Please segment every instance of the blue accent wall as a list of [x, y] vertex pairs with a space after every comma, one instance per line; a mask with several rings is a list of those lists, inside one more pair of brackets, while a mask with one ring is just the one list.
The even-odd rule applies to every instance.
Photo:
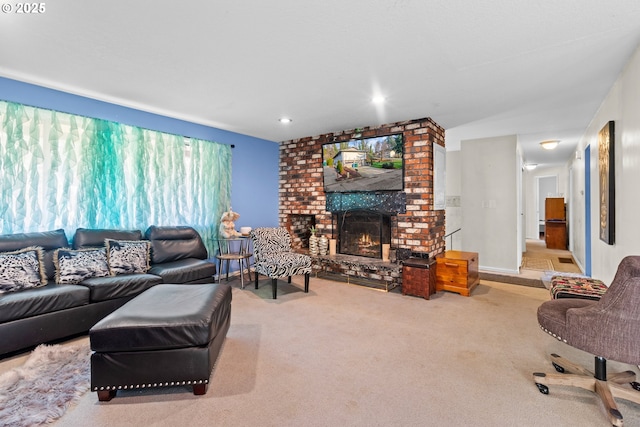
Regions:
[[14, 80], [0, 77], [0, 99], [63, 112], [108, 120], [139, 127], [227, 144], [234, 145], [232, 153], [232, 209], [242, 215], [236, 224], [238, 229], [242, 226], [278, 226], [279, 145], [275, 142], [147, 112]]
[[591, 256], [592, 249], [591, 234], [591, 159], [590, 145], [587, 145], [585, 149], [584, 163], [585, 171], [585, 246], [585, 274], [590, 277], [592, 273]]

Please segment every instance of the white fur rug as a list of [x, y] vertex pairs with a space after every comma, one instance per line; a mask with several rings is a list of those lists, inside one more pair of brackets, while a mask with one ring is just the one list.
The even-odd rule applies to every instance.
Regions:
[[90, 387], [90, 350], [88, 344], [77, 344], [75, 345], [41, 345], [36, 348], [22, 367], [15, 368], [0, 376], [0, 426], [35, 426], [51, 422], [62, 416], [70, 404], [80, 398]]

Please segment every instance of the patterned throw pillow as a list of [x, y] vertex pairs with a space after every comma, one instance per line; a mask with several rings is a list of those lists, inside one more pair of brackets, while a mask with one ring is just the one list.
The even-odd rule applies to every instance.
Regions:
[[92, 277], [104, 277], [109, 275], [109, 271], [107, 263], [106, 250], [101, 248], [74, 250], [66, 248], [61, 248], [54, 251], [54, 261], [56, 269], [56, 273], [55, 277], [56, 283], [63, 284], [76, 284], [82, 282], [84, 279]]
[[146, 273], [150, 268], [150, 242], [142, 240], [138, 241], [129, 241], [106, 239], [105, 243], [107, 251], [108, 264], [110, 273], [112, 275], [142, 273]]
[[39, 247], [30, 247], [11, 252], [0, 253], [0, 293], [10, 292], [45, 285], [46, 281], [43, 262], [43, 250]]

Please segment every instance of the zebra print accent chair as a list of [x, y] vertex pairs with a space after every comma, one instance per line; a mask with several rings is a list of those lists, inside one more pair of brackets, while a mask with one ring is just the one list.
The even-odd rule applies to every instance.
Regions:
[[288, 277], [288, 283], [291, 283], [291, 276], [304, 274], [304, 292], [308, 292], [309, 288], [309, 279], [311, 271], [311, 258], [306, 255], [293, 252], [291, 248], [291, 238], [288, 232], [285, 228], [271, 228], [263, 227], [254, 229], [249, 233], [253, 243], [254, 257], [255, 262], [254, 266], [255, 274], [255, 289], [258, 289], [259, 274], [265, 275], [271, 278], [273, 299], [277, 299], [277, 278]]

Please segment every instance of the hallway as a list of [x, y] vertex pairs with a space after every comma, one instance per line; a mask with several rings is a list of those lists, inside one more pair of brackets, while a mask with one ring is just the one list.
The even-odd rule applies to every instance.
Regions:
[[576, 274], [582, 274], [582, 272], [573, 259], [571, 252], [567, 250], [547, 249], [544, 240], [526, 239], [526, 250], [523, 255], [523, 260], [519, 274], [510, 274], [480, 271], [480, 278], [486, 280], [491, 280], [501, 282], [505, 282], [534, 287], [547, 287], [551, 276], [548, 272], [558, 272]]
[[[575, 273], [583, 273], [574, 260], [570, 251], [566, 250], [552, 249], [547, 249], [544, 240], [527, 239], [526, 244], [526, 250], [523, 256], [523, 261], [521, 270], [533, 270], [537, 271], [552, 270], [560, 272]], [[533, 260], [547, 261], [547, 268], [540, 269], [538, 266], [544, 263], [528, 262]]]

